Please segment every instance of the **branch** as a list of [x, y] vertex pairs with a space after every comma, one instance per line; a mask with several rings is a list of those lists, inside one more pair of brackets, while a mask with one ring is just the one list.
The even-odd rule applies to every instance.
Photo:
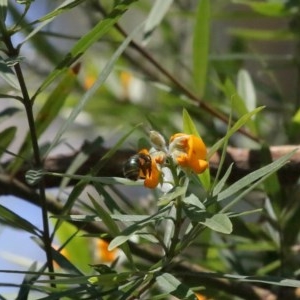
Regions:
[[[229, 166], [233, 163], [233, 170], [227, 182], [234, 182], [240, 179], [246, 175], [256, 170], [266, 164], [261, 150], [253, 150], [229, 147], [228, 146], [225, 161], [222, 167], [223, 173], [227, 170]], [[278, 171], [278, 176], [282, 185], [290, 185], [295, 184], [300, 176], [300, 146], [285, 145], [283, 146], [273, 146], [269, 148], [272, 161], [276, 160], [282, 156], [296, 149], [299, 149], [291, 159], [289, 163]], [[131, 150], [118, 150], [111, 158], [107, 160], [104, 166], [97, 175], [103, 177], [123, 177], [123, 171], [122, 173], [123, 163], [132, 155], [136, 153]], [[73, 160], [80, 151], [86, 151], [82, 149], [69, 155], [63, 155], [47, 158], [44, 162], [44, 169], [49, 172], [62, 173], [66, 173]], [[77, 170], [76, 174], [81, 175], [87, 175], [91, 169], [110, 149], [100, 147], [91, 153], [87, 161]], [[215, 175], [219, 167], [220, 161], [220, 153], [215, 153], [210, 160], [210, 168], [212, 175]], [[57, 177], [46, 176], [45, 180], [45, 184], [47, 188], [59, 186], [61, 179]], [[24, 183], [25, 173], [31, 168], [26, 164], [14, 177]], [[7, 163], [1, 167], [5, 169]], [[76, 181], [71, 181], [72, 185]]]

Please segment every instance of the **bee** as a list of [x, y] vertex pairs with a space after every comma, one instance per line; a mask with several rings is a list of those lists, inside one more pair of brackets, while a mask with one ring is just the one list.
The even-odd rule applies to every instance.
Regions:
[[[125, 177], [131, 180], [135, 181], [139, 179], [140, 178], [145, 178], [147, 174], [148, 171], [150, 177], [151, 173], [151, 167], [152, 161], [150, 156], [146, 154], [140, 153], [139, 153], [132, 156], [124, 163], [123, 168], [123, 173]], [[142, 171], [142, 176], [141, 174]]]

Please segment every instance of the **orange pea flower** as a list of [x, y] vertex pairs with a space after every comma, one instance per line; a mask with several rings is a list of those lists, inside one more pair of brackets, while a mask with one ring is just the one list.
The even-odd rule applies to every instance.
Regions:
[[202, 173], [208, 168], [208, 163], [206, 159], [207, 151], [206, 147], [204, 143], [201, 138], [196, 136], [183, 133], [178, 133], [173, 135], [170, 139], [169, 151], [174, 161], [179, 165], [184, 168], [188, 168], [192, 170], [198, 174]]
[[196, 295], [197, 299], [198, 300], [210, 300], [208, 298], [199, 293], [194, 294]]
[[98, 260], [103, 263], [112, 262], [117, 258], [118, 254], [118, 249], [111, 250], [108, 250], [108, 245], [110, 244], [106, 241], [102, 239], [97, 239], [96, 242], [96, 252], [97, 260]]

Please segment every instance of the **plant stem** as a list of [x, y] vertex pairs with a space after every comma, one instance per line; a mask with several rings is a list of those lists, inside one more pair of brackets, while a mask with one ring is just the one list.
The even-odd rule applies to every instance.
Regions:
[[[43, 166], [39, 150], [38, 139], [36, 131], [35, 122], [33, 113], [31, 100], [28, 91], [20, 63], [15, 63], [14, 68], [20, 87], [22, 95], [22, 102], [25, 108], [27, 118], [30, 132], [34, 158], [35, 166], [37, 169], [41, 169]], [[53, 263], [53, 259], [51, 249], [51, 242], [48, 218], [47, 204], [45, 192], [45, 183], [43, 179], [39, 183], [38, 188], [41, 204], [42, 211], [43, 229], [43, 239], [45, 250], [47, 262], [47, 266], [50, 273], [54, 273]], [[1, 26], [2, 36], [3, 34], [3, 40], [6, 46], [8, 51], [8, 55], [13, 58], [17, 57], [19, 54], [19, 50], [13, 46], [10, 36], [6, 30], [4, 26]], [[55, 277], [51, 276], [49, 277], [52, 279]]]

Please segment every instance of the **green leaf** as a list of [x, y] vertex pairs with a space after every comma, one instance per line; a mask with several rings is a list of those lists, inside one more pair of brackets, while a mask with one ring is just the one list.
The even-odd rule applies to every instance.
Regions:
[[35, 280], [38, 279], [39, 275], [34, 273], [32, 274], [31, 272], [35, 272], [35, 271], [37, 267], [37, 263], [35, 261], [30, 267], [28, 271], [30, 272], [25, 275], [23, 280], [17, 297], [16, 300], [21, 300], [28, 299], [28, 296], [31, 289], [31, 286], [34, 285]]
[[220, 214], [216, 214], [209, 218], [205, 218], [207, 219], [203, 222], [200, 222], [200, 223], [213, 230], [218, 232], [226, 234], [230, 234], [232, 231], [232, 224], [229, 218], [226, 214], [222, 214], [218, 213]]
[[160, 206], [164, 206], [166, 205], [170, 202], [176, 198], [181, 196], [185, 194], [187, 189], [187, 186], [183, 186], [181, 187], [176, 187], [172, 189], [172, 190], [165, 194], [160, 197], [158, 202], [157, 205]]
[[131, 279], [134, 275], [134, 273], [130, 272], [121, 272], [123, 273], [114, 274], [116, 273], [109, 274], [105, 274], [101, 275], [93, 276], [88, 279], [88, 282], [91, 284], [103, 286], [105, 287], [118, 286], [123, 283], [126, 282]]
[[[111, 236], [114, 237], [118, 236], [120, 233], [119, 229], [117, 225], [108, 212], [100, 206], [92, 196], [88, 193], [89, 198], [92, 202], [95, 208], [98, 215], [106, 226]], [[130, 250], [129, 246], [125, 243], [121, 243], [120, 246], [126, 256], [131, 263], [133, 264], [133, 259]], [[108, 250], [112, 250], [109, 244]]]
[[14, 228], [23, 230], [28, 232], [31, 234], [36, 235], [41, 231], [31, 223], [17, 214], [5, 207], [1, 205], [0, 206], [0, 223], [3, 223], [8, 225]]
[[[138, 26], [123, 42], [115, 52], [109, 60], [97, 79], [93, 85], [83, 96], [79, 102], [74, 108], [66, 121], [58, 131], [51, 144], [47, 152], [47, 154], [56, 146], [60, 139], [63, 134], [74, 121], [78, 115], [83, 109], [86, 104], [97, 91], [104, 83], [113, 69], [115, 63], [131, 41], [140, 30], [142, 26]], [[77, 50], [75, 52], [82, 48], [79, 45], [75, 49]], [[109, 23], [109, 27], [113, 25]], [[94, 36], [93, 39], [94, 41]]]
[[[257, 186], [260, 184], [273, 173], [277, 171], [289, 161], [289, 160], [294, 154], [297, 151], [295, 150], [283, 156], [274, 162], [251, 173], [236, 182], [223, 192], [219, 193], [217, 197], [217, 201], [221, 201], [230, 197], [234, 196], [233, 200], [223, 207], [221, 211], [224, 212], [237, 203], [247, 194]], [[243, 190], [239, 195], [235, 196], [235, 194], [242, 190]], [[242, 189], [248, 186], [248, 188], [244, 190]]]
[[[183, 109], [183, 128], [184, 132], [188, 134], [192, 134], [200, 138], [202, 138], [201, 137], [198, 132], [194, 123], [186, 109]], [[208, 167], [202, 174], [198, 175], [199, 178], [205, 190], [208, 191], [210, 187], [210, 172]]]
[[288, 131], [287, 133], [290, 138], [291, 141], [298, 141], [299, 137], [300, 127], [300, 109], [298, 109], [293, 116], [289, 124], [288, 125]]
[[0, 158], [10, 144], [14, 139], [17, 129], [16, 127], [9, 127], [5, 129], [0, 133]]
[[225, 141], [229, 139], [234, 133], [238, 131], [238, 129], [245, 125], [252, 117], [253, 116], [259, 112], [265, 107], [261, 106], [250, 112], [242, 116], [230, 129], [226, 134], [226, 136], [221, 139], [211, 147], [209, 152], [208, 155], [208, 159], [210, 159], [215, 152], [223, 145]]
[[193, 45], [193, 67], [194, 81], [198, 92], [200, 97], [204, 97], [207, 78], [208, 60], [210, 36], [210, 0], [199, 0], [196, 15], [196, 23], [194, 28]]
[[273, 285], [277, 286], [290, 287], [299, 288], [300, 286], [300, 280], [288, 279], [282, 277], [268, 276], [248, 276], [229, 274], [224, 274], [226, 275], [220, 277], [231, 279], [234, 279], [238, 280], [242, 282], [246, 282], [259, 283]]
[[[76, 82], [78, 71], [78, 66], [76, 66], [72, 69], [68, 70], [62, 80], [50, 94], [45, 103], [41, 109], [38, 113], [35, 119], [36, 135], [38, 139], [42, 134], [48, 127], [58, 115], [65, 102], [67, 98], [74, 88]], [[32, 149], [31, 135], [28, 132], [18, 154], [21, 157], [27, 158]], [[15, 159], [9, 167], [12, 173], [15, 173], [20, 168], [24, 161], [20, 159]]]
[[[239, 118], [244, 115], [248, 114], [248, 110], [246, 106], [246, 102], [239, 94], [231, 80], [227, 78], [224, 85], [223, 84], [222, 88], [227, 98], [232, 102], [232, 106], [234, 111], [237, 115]], [[247, 124], [252, 133], [256, 134], [256, 129], [255, 124], [252, 119], [253, 118], [250, 118], [248, 123]]]
[[[126, 11], [132, 3], [136, 2], [138, 0], [124, 0], [119, 2], [108, 16], [97, 23], [93, 29], [79, 39], [72, 49], [59, 64], [54, 71], [50, 73], [33, 97], [33, 99], [48, 86], [71, 65], [76, 61], [95, 43], [99, 41], [100, 38], [108, 32], [121, 17]], [[88, 95], [95, 92], [103, 82], [111, 71], [106, 69], [111, 69], [115, 61], [123, 51], [125, 47], [132, 39], [132, 34], [123, 43], [109, 62], [105, 70], [103, 70], [98, 81], [94, 86], [93, 91], [88, 91], [87, 93]]]
[[78, 5], [85, 0], [75, 0], [70, 3], [70, 0], [68, 0], [64, 1], [64, 2], [51, 12], [34, 22], [35, 23], [39, 23], [39, 25], [37, 26], [32, 27], [33, 29], [30, 33], [26, 35], [25, 39], [21, 42], [19, 46], [23, 45], [25, 43], [41, 30], [43, 28], [47, 25], [54, 20], [54, 18], [58, 16], [63, 13], [64, 13]]
[[231, 164], [230, 165], [226, 171], [226, 172], [220, 181], [217, 183], [212, 192], [212, 196], [216, 196], [217, 195], [221, 192], [227, 181], [227, 180], [231, 173], [233, 165], [233, 163]]
[[[66, 171], [67, 174], [75, 174], [75, 173], [87, 160], [93, 152], [101, 147], [103, 143], [103, 139], [98, 137], [93, 141], [91, 142], [85, 142], [85, 143], [82, 148], [81, 146], [81, 151], [77, 153], [77, 154], [70, 164], [67, 170]], [[61, 194], [68, 185], [68, 184], [71, 179], [66, 177], [64, 177], [61, 181], [59, 188], [59, 195]]]
[[114, 236], [112, 237], [119, 235], [120, 233], [119, 229], [117, 225], [114, 221], [110, 214], [98, 204], [94, 198], [88, 193], [88, 196], [92, 203], [93, 203], [94, 207], [96, 210], [97, 214], [99, 217], [104, 223], [106, 225], [111, 236]]
[[187, 205], [192, 205], [198, 207], [200, 210], [205, 211], [206, 209], [204, 205], [196, 195], [192, 194], [190, 194], [190, 195], [184, 198], [183, 202]]
[[[76, 265], [70, 262], [70, 260], [68, 259], [61, 253], [55, 249], [53, 248], [51, 248], [52, 256], [55, 262], [63, 269], [70, 274], [83, 275], [83, 274], [77, 267], [78, 265], [76, 261]], [[82, 243], [83, 249], [86, 248], [86, 242], [84, 243]], [[70, 254], [72, 253], [71, 251]], [[68, 253], [69, 255], [69, 252]]]
[[67, 263], [64, 258], [61, 258], [62, 254], [54, 253], [53, 256], [54, 259], [57, 263], [59, 265], [66, 270], [72, 271], [73, 274], [79, 274], [79, 270], [83, 272], [89, 272], [90, 270], [89, 264], [91, 261], [91, 249], [87, 245], [92, 242], [88, 239], [81, 236], [83, 232], [78, 230], [75, 226], [67, 222], [61, 222], [59, 227], [56, 225], [55, 232], [55, 236], [59, 243], [64, 246], [65, 254], [69, 261]]
[[158, 212], [153, 215], [147, 217], [140, 221], [135, 223], [124, 230], [116, 237], [111, 241], [108, 250], [112, 250], [117, 247], [121, 245], [127, 241], [137, 232], [148, 225], [158, 220], [161, 220], [170, 209], [170, 207], [169, 206], [165, 206], [158, 210]]
[[2, 78], [4, 80], [13, 88], [17, 90], [21, 90], [20, 89], [19, 83], [15, 74], [12, 70], [2, 58], [1, 56], [0, 59], [0, 75]]
[[[250, 75], [248, 71], [244, 69], [240, 69], [237, 76], [237, 91], [238, 93], [245, 102], [246, 107], [248, 111], [248, 112], [254, 110], [256, 107], [256, 94], [252, 80]], [[255, 118], [255, 115], [252, 117]]]
[[189, 287], [182, 283], [170, 273], [163, 273], [163, 274], [156, 277], [156, 281], [158, 285], [162, 291], [168, 294], [170, 294], [179, 299], [184, 300], [197, 300], [196, 296]]
[[7, 14], [7, 10], [8, 0], [0, 0], [0, 21], [3, 25], [1, 26], [6, 26], [4, 25], [6, 18]]
[[292, 152], [287, 154], [270, 164], [255, 171], [249, 174], [236, 182], [229, 187], [225, 190], [218, 194], [217, 198], [219, 202], [220, 201], [232, 196], [247, 186], [251, 184], [260, 178], [271, 174], [279, 169], [286, 164], [293, 155], [295, 151]]
[[288, 10], [284, 1], [270, 1], [262, 2], [243, 0], [233, 0], [232, 2], [236, 4], [243, 4], [249, 7], [254, 11], [258, 13], [266, 16], [275, 17], [280, 17], [289, 16], [293, 14], [293, 12]]
[[173, 2], [173, 0], [166, 0], [162, 1], [160, 0], [156, 0], [152, 7], [150, 12], [145, 22], [145, 24], [143, 36], [143, 44], [145, 44], [149, 42], [151, 36], [155, 29], [161, 22], [171, 6]]
[[291, 30], [280, 29], [276, 30], [274, 29], [270, 30], [266, 30], [258, 29], [260, 30], [252, 29], [245, 29], [235, 28], [229, 30], [229, 33], [234, 36], [239, 38], [255, 40], [267, 42], [268, 41], [295, 41], [298, 39], [298, 35], [295, 33], [291, 32]]

